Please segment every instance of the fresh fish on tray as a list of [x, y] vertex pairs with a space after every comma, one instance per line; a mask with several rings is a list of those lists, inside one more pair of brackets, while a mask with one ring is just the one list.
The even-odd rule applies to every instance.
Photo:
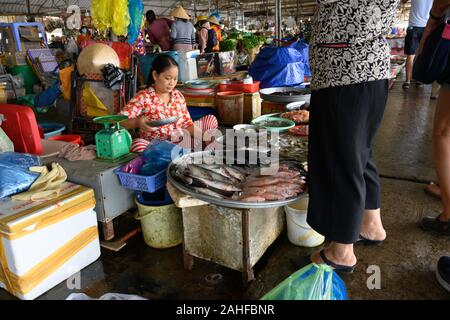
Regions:
[[210, 196], [222, 199], [225, 199], [225, 195], [224, 197], [223, 195], [213, 191], [209, 189], [197, 187], [192, 188], [197, 192], [200, 193]]
[[304, 192], [305, 179], [297, 168], [287, 164], [281, 164], [274, 173], [273, 175], [261, 175], [261, 167], [256, 165], [233, 165], [201, 164], [181, 164], [171, 169], [172, 177], [178, 181], [191, 188], [198, 193], [221, 199], [227, 199], [245, 202], [252, 202], [256, 203], [260, 202], [285, 200], [293, 198]]

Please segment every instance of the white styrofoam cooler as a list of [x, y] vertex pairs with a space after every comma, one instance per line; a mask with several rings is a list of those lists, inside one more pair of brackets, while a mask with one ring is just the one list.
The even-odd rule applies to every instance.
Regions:
[[179, 64], [180, 80], [184, 82], [191, 80], [194, 80], [198, 78], [197, 71], [197, 66], [196, 57], [200, 54], [200, 50], [192, 50], [194, 51], [189, 51], [185, 52], [181, 51], [178, 52], [180, 59]]
[[193, 50], [191, 51], [178, 51], [179, 57], [184, 60], [193, 58], [195, 59], [199, 54], [200, 56], [200, 50]]
[[96, 214], [94, 210], [95, 202], [93, 190], [82, 186], [67, 182], [63, 185], [61, 194], [57, 199], [37, 202], [27, 201], [13, 201], [9, 198], [0, 200], [0, 287], [4, 288], [21, 299], [34, 299], [73, 275], [100, 257], [100, 248]]
[[185, 82], [190, 80], [194, 80], [198, 78], [197, 69], [197, 63], [195, 58], [191, 58], [185, 59], [181, 58], [179, 67], [180, 73], [180, 77], [181, 81]]

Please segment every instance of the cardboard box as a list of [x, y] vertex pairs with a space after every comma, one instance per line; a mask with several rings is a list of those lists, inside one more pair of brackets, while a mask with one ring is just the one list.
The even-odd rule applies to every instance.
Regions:
[[68, 278], [96, 260], [100, 255], [99, 235], [98, 235], [96, 214], [94, 210], [95, 202], [93, 189], [67, 182], [62, 185], [61, 194], [57, 199], [38, 201], [14, 201], [9, 198], [0, 199], [0, 286], [21, 299], [34, 299]]
[[235, 52], [233, 51], [229, 51], [225, 52], [218, 52], [217, 55], [218, 62], [217, 63], [220, 75], [224, 75], [231, 74], [236, 72], [235, 61]]
[[201, 55], [200, 55], [196, 57], [197, 69], [197, 74], [199, 78], [205, 77], [209, 77], [218, 76], [219, 72], [217, 64], [216, 53], [209, 53]]

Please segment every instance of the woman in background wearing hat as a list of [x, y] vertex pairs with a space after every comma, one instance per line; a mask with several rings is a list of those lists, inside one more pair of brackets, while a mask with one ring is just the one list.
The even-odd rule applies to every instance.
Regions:
[[207, 17], [205, 16], [198, 16], [198, 21], [196, 25], [198, 26], [198, 35], [199, 49], [201, 52], [201, 54], [208, 53], [206, 52], [211, 52], [211, 50], [207, 50], [207, 45], [209, 36], [208, 35], [209, 30], [211, 30], [211, 27]]
[[173, 51], [193, 51], [193, 45], [195, 42], [195, 29], [193, 25], [190, 21], [190, 17], [183, 8], [184, 7], [179, 6], [172, 11], [170, 15], [176, 18], [176, 21], [172, 24], [171, 33], [171, 37], [174, 42]]
[[216, 46], [213, 47], [213, 51], [220, 51], [220, 43], [222, 40], [222, 31], [218, 19], [213, 15], [209, 17], [208, 21], [210, 22], [211, 28], [216, 34], [217, 42]]
[[171, 32], [171, 26], [173, 22], [169, 19], [157, 18], [153, 10], [146, 11], [147, 29], [146, 30], [150, 40], [153, 44], [159, 45], [162, 51], [169, 51], [172, 49]]

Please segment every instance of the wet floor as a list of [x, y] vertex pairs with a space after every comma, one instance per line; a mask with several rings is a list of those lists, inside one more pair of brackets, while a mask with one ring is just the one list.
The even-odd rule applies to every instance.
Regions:
[[[450, 294], [438, 285], [434, 275], [436, 262], [442, 254], [450, 254], [450, 237], [441, 237], [424, 233], [416, 226], [422, 216], [437, 213], [440, 208], [439, 201], [426, 195], [423, 191], [424, 185], [417, 182], [434, 179], [435, 175], [433, 168], [431, 152], [431, 132], [435, 103], [429, 99], [431, 86], [417, 88], [413, 86], [408, 92], [404, 92], [399, 81], [391, 91], [384, 119], [376, 139], [375, 156], [382, 177], [382, 211], [388, 238], [381, 247], [367, 247], [357, 246], [355, 250], [358, 260], [357, 270], [353, 275], [344, 277], [350, 299], [450, 299]], [[72, 292], [83, 292], [92, 297], [98, 297], [108, 292], [135, 294], [151, 299], [258, 299], [296, 270], [290, 261], [291, 257], [310, 254], [313, 250], [293, 246], [284, 231], [276, 242], [270, 247], [255, 267], [255, 280], [247, 287], [242, 286], [241, 273], [196, 258], [193, 271], [184, 271], [181, 246], [164, 250], [152, 249], [145, 244], [141, 235], [134, 237], [119, 253], [103, 249], [101, 258], [81, 271], [81, 290], [69, 290], [65, 281], [38, 299], [64, 299]], [[371, 266], [379, 267], [381, 278], [380, 289], [369, 290], [367, 285]], [[4, 291], [0, 290], [0, 299], [15, 299]]]

